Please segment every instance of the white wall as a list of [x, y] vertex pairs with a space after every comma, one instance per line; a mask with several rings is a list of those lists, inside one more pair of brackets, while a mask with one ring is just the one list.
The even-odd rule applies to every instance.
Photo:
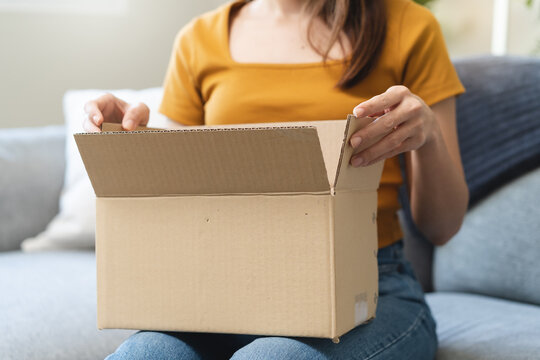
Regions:
[[194, 16], [222, 4], [224, 0], [129, 0], [126, 13], [118, 15], [89, 15], [69, 13], [4, 11], [0, 10], [0, 127], [15, 127], [63, 123], [61, 104], [62, 96], [66, 90], [80, 88], [142, 88], [161, 85], [170, 53], [173, 40], [178, 30]]
[[534, 0], [532, 9], [525, 6], [525, 0], [512, 0], [510, 3], [510, 9], [508, 39], [508, 51], [512, 54], [526, 54], [540, 56], [540, 0]]
[[[490, 54], [491, 46], [493, 7], [494, 0], [438, 0], [433, 3], [432, 10], [441, 24], [450, 53], [455, 57], [479, 54]], [[507, 53], [511, 55], [536, 56], [540, 55], [540, 0], [533, 0], [534, 7], [529, 9], [526, 5], [526, 0], [509, 0], [508, 34], [507, 41]]]

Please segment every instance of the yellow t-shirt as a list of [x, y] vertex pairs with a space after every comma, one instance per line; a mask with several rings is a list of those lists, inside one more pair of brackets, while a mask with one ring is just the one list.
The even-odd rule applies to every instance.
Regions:
[[[380, 59], [368, 77], [350, 89], [344, 90], [334, 87], [343, 72], [343, 61], [290, 64], [236, 63], [230, 56], [228, 40], [229, 18], [232, 6], [239, 6], [245, 1], [233, 1], [194, 19], [180, 31], [176, 39], [164, 84], [164, 94], [159, 112], [184, 125], [251, 123], [344, 119], [360, 103], [387, 90], [392, 85], [403, 84], [430, 105], [452, 96], [462, 93], [464, 89], [449, 58], [440, 28], [436, 20], [428, 10], [408, 0], [387, 0], [387, 36]], [[397, 157], [386, 160], [378, 194], [378, 225], [379, 247], [384, 247], [400, 239], [402, 235], [396, 213], [399, 209], [398, 188], [403, 182]]]

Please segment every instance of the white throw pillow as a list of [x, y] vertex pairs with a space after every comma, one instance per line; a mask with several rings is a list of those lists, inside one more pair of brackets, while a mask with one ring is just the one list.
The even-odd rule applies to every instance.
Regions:
[[162, 96], [162, 88], [151, 88], [142, 90], [77, 90], [69, 91], [64, 95], [63, 104], [66, 127], [66, 169], [64, 183], [60, 199], [60, 212], [49, 224], [45, 231], [32, 238], [24, 240], [21, 246], [24, 251], [33, 251], [63, 249], [90, 249], [94, 247], [95, 235], [95, 195], [82, 161], [72, 134], [84, 131], [82, 127], [82, 123], [85, 115], [84, 110], [84, 104], [88, 101], [94, 99], [107, 92], [111, 93], [129, 103], [142, 102], [149, 106], [150, 110], [149, 126], [161, 128], [166, 127], [167, 118], [157, 112]]

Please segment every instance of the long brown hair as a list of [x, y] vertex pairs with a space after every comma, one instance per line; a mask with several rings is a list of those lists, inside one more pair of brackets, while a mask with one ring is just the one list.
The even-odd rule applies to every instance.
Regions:
[[[384, 0], [307, 0], [305, 10], [311, 18], [308, 27], [308, 40], [312, 48], [323, 56], [325, 62], [328, 58], [329, 52], [335, 43], [339, 42], [343, 48], [341, 41], [342, 34], [346, 35], [351, 45], [350, 58], [342, 75], [336, 86], [345, 89], [353, 86], [368, 76], [378, 60], [382, 50], [386, 34], [386, 13]], [[318, 18], [322, 19], [330, 29], [330, 38], [326, 48], [322, 49], [314, 44], [312, 34], [314, 22]]]

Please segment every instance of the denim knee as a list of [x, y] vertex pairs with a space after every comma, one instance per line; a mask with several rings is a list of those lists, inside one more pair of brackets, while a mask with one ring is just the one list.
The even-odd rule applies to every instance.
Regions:
[[159, 332], [142, 331], [133, 335], [120, 345], [114, 353], [108, 356], [105, 360], [144, 360], [142, 359], [164, 360], [168, 359], [173, 360], [201, 360], [199, 356], [188, 344], [177, 338], [168, 334]]
[[230, 360], [265, 360], [284, 359], [307, 360], [319, 360], [326, 359], [320, 352], [301, 341], [292, 338], [278, 337], [261, 337], [236, 351]]

